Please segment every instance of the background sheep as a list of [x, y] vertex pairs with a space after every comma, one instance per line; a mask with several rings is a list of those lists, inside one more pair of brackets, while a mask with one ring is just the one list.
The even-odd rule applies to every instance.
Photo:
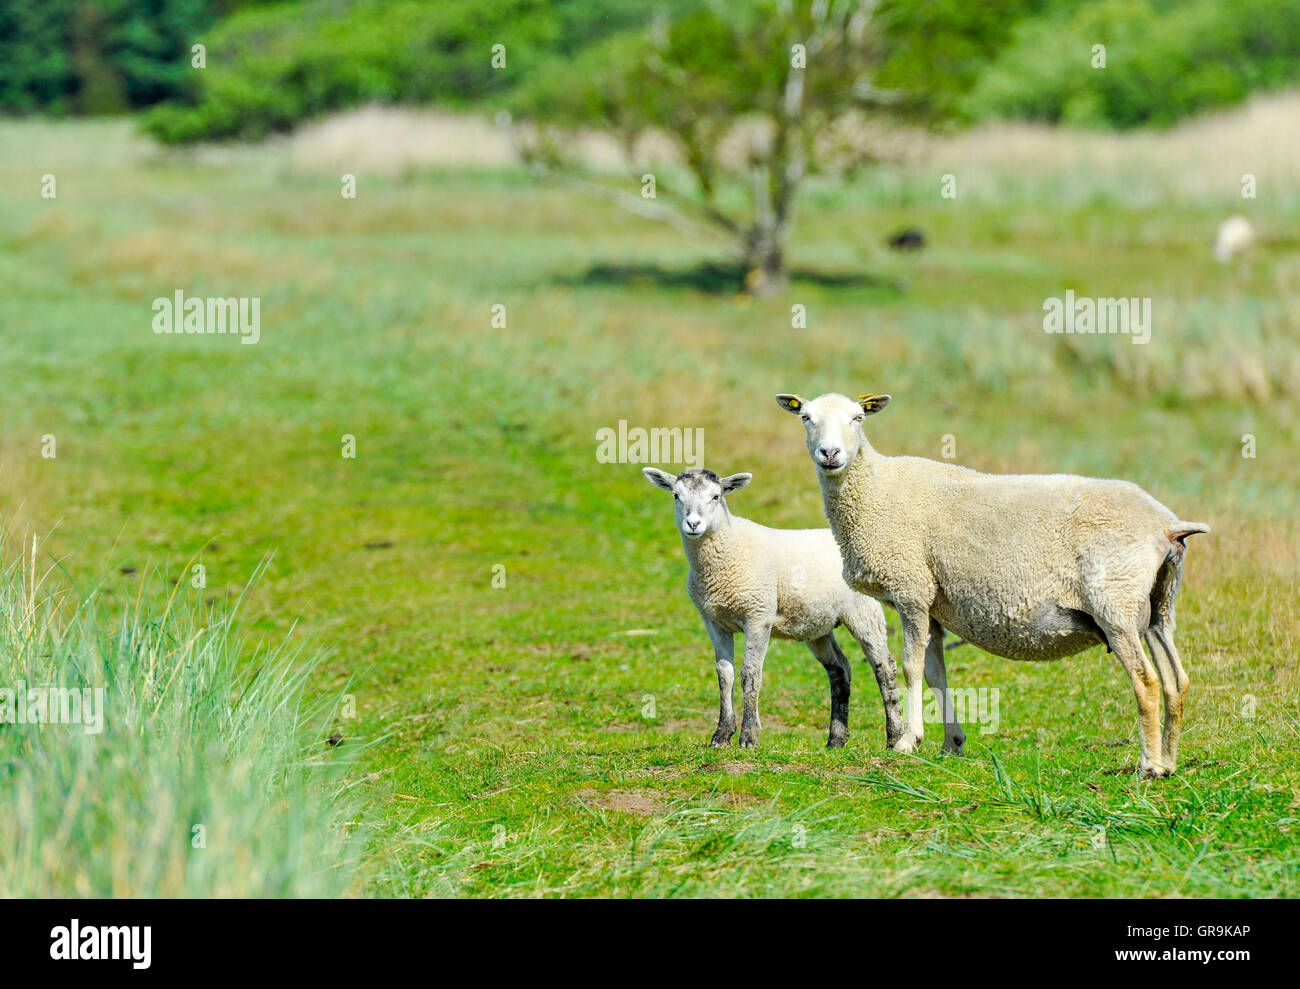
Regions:
[[[919, 682], [922, 663], [936, 667], [945, 720], [945, 750], [959, 752], [965, 738], [955, 720], [943, 670], [942, 639], [946, 628], [991, 653], [1014, 659], [1049, 660], [1076, 653], [1100, 642], [1116, 653], [1131, 679], [1139, 707], [1142, 774], [1155, 777], [1173, 773], [1188, 680], [1173, 642], [1174, 607], [1187, 535], [1209, 531], [1205, 524], [1183, 521], [1132, 483], [1067, 475], [992, 475], [916, 457], [887, 457], [875, 451], [862, 432], [863, 417], [883, 410], [891, 396], [827, 394], [811, 401], [783, 393], [777, 403], [801, 418], [822, 490], [825, 511], [844, 557], [846, 578], [851, 587], [894, 605], [900, 615], [904, 637], [903, 670], [909, 690], [908, 731], [897, 747], [911, 751], [923, 736]], [[1158, 692], [1164, 686], [1165, 730], [1160, 734]], [[1142, 650], [1144, 635], [1157, 668]]]
[[828, 747], [841, 747], [847, 739], [851, 668], [832, 631], [839, 624], [845, 625], [860, 645], [875, 674], [885, 706], [887, 743], [894, 746], [902, 733], [895, 663], [888, 650], [883, 609], [874, 599], [853, 592], [843, 581], [841, 555], [829, 530], [775, 530], [729, 514], [725, 496], [748, 485], [753, 475], [742, 473], [723, 478], [708, 470], [691, 469], [676, 476], [654, 468], [642, 469], [649, 482], [674, 494], [674, 514], [689, 565], [688, 593], [701, 616], [714, 647], [720, 697], [719, 721], [711, 744], [726, 747], [736, 730], [733, 700], [735, 633], [746, 635], [741, 675], [744, 707], [740, 746], [757, 746], [760, 730], [758, 703], [764, 660], [770, 636], [803, 641], [826, 670], [831, 690], [831, 720]]
[[1214, 248], [1214, 256], [1219, 263], [1226, 263], [1235, 258], [1245, 256], [1255, 242], [1255, 234], [1253, 226], [1247, 218], [1239, 215], [1234, 215], [1222, 223], [1219, 227]]

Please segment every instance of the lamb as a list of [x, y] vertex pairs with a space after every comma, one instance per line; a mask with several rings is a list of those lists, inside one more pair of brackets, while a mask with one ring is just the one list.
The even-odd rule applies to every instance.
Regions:
[[736, 729], [733, 699], [735, 633], [746, 635], [741, 675], [744, 707], [740, 747], [757, 747], [760, 730], [758, 702], [765, 656], [770, 636], [803, 641], [825, 669], [831, 689], [831, 721], [827, 748], [842, 747], [847, 739], [851, 668], [832, 631], [843, 623], [860, 645], [875, 674], [885, 706], [887, 743], [893, 746], [903, 734], [894, 660], [888, 650], [883, 609], [874, 599], [852, 592], [843, 580], [841, 555], [829, 530], [776, 530], [730, 514], [725, 496], [746, 487], [753, 478], [748, 472], [722, 477], [706, 469], [690, 469], [677, 476], [648, 466], [642, 472], [652, 484], [674, 494], [674, 516], [689, 565], [688, 594], [699, 612], [714, 647], [720, 699], [719, 719], [711, 745], [728, 746]]
[[1239, 215], [1234, 215], [1221, 224], [1218, 231], [1214, 248], [1214, 256], [1220, 264], [1227, 263], [1237, 257], [1244, 256], [1254, 244], [1255, 238], [1254, 228], [1248, 219]]
[[[1174, 599], [1179, 585], [1187, 536], [1209, 531], [1207, 524], [1184, 521], [1133, 483], [1065, 475], [991, 475], [923, 458], [882, 456], [865, 438], [861, 422], [890, 403], [889, 395], [864, 395], [855, 400], [833, 393], [808, 401], [790, 393], [776, 396], [779, 405], [801, 418], [822, 491], [825, 512], [844, 559], [846, 581], [853, 589], [893, 605], [900, 617], [904, 633], [903, 670], [908, 689], [907, 733], [895, 748], [913, 751], [923, 737], [918, 679], [923, 664], [933, 665], [945, 721], [944, 751], [960, 753], [965, 736], [955, 719], [946, 681], [942, 641], [946, 630], [991, 653], [1013, 659], [1052, 661], [1101, 643], [1114, 652], [1130, 678], [1138, 702], [1142, 776], [1150, 778], [1173, 774], [1189, 681], [1174, 644]], [[1159, 723], [1159, 691], [1165, 702], [1163, 734]], [[1144, 637], [1156, 668], [1141, 648]]]

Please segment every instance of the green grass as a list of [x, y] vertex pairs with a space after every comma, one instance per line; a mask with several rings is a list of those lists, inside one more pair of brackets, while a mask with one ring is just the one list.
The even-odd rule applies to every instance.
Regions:
[[[344, 775], [355, 760], [336, 756], [326, 740], [343, 698], [311, 689], [321, 658], [293, 645], [250, 649], [229, 608], [214, 609], [172, 593], [163, 608], [106, 609], [99, 598], [102, 587], [79, 587], [59, 564], [40, 563], [38, 554], [10, 564], [0, 576], [0, 676], [7, 708], [0, 730], [0, 774], [11, 797], [0, 825], [6, 856], [0, 875], [0, 897], [232, 897], [336, 896], [347, 890], [357, 870], [363, 835], [349, 817], [364, 810], [358, 801], [347, 796]], [[72, 696], [45, 694], [51, 688], [71, 692]]]
[[[113, 571], [97, 592], [108, 611], [159, 597], [139, 573], [204, 563], [207, 588], [180, 587], [186, 607], [224, 607], [273, 551], [241, 607], [252, 634], [331, 647], [311, 686], [354, 694], [358, 717], [333, 724], [368, 775], [346, 791], [375, 829], [350, 891], [370, 895], [1084, 895], [1293, 896], [1300, 892], [1296, 558], [1300, 271], [1286, 245], [1265, 246], [1248, 266], [1218, 267], [1207, 245], [1232, 199], [1135, 207], [1101, 175], [1074, 176], [1096, 195], [1026, 184], [1011, 208], [983, 198], [939, 200], [937, 174], [900, 170], [808, 190], [791, 251], [796, 269], [875, 277], [843, 286], [797, 277], [788, 298], [762, 302], [690, 286], [699, 264], [725, 260], [726, 244], [698, 242], [508, 170], [428, 172], [390, 180], [362, 175], [356, 201], [341, 199], [336, 178], [292, 172], [269, 150], [198, 160], [133, 155], [122, 124], [0, 125], [0, 368], [0, 490], [17, 531], [51, 532], [43, 546], [80, 574]], [[772, 402], [776, 391], [890, 391], [895, 401], [869, 432], [879, 450], [938, 457], [945, 433], [956, 437], [958, 462], [992, 471], [1067, 471], [1129, 478], [1214, 533], [1192, 542], [1179, 604], [1179, 646], [1193, 681], [1177, 777], [1138, 782], [1135, 701], [1115, 661], [1097, 650], [1051, 665], [1015, 664], [962, 646], [948, 654], [951, 684], [1000, 691], [998, 730], [971, 728], [966, 759], [940, 758], [933, 725], [918, 759], [885, 753], [878, 694], [859, 661], [847, 749], [824, 750], [828, 695], [823, 672], [800, 645], [774, 642], [767, 660], [759, 751], [707, 749], [717, 705], [711, 650], [684, 590], [685, 568], [667, 500], [631, 465], [596, 462], [596, 430], [618, 424], [703, 427], [707, 467], [756, 474], [732, 510], [770, 525], [821, 525], [821, 501], [797, 425]], [[1157, 321], [1151, 344], [1043, 334], [1042, 299], [1064, 292], [1153, 297]], [[149, 303], [175, 291], [262, 298], [262, 343], [153, 335]], [[883, 251], [882, 237], [906, 224], [926, 229], [932, 248], [908, 259]], [[619, 275], [648, 265], [684, 274], [679, 280]], [[1268, 224], [1295, 229], [1300, 205], [1289, 202]], [[42, 173], [58, 175], [58, 199], [39, 198]], [[790, 329], [793, 303], [807, 306], [808, 329]], [[492, 304], [507, 305], [507, 328], [490, 327]], [[357, 459], [340, 456], [342, 435], [357, 437]], [[1242, 434], [1255, 435], [1258, 457], [1242, 459]], [[57, 458], [39, 456], [44, 434], [57, 437]]]

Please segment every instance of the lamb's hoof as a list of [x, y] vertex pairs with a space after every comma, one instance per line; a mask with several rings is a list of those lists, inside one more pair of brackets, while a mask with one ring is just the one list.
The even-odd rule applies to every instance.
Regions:
[[742, 733], [739, 746], [746, 749], [753, 748], [757, 748], [759, 743], [758, 734], [751, 735]]
[[831, 735], [828, 740], [827, 745], [828, 749], [842, 748], [846, 745], [847, 737], [846, 735]]
[[1170, 767], [1163, 764], [1154, 764], [1141, 767], [1140, 773], [1141, 779], [1158, 779], [1167, 778], [1172, 775], [1174, 771], [1174, 767]]
[[734, 732], [725, 734], [718, 732], [713, 736], [710, 743], [712, 747], [720, 748], [729, 747]]
[[910, 734], [906, 734], [891, 747], [894, 751], [906, 754], [914, 753], [919, 747], [921, 740], [920, 736]]

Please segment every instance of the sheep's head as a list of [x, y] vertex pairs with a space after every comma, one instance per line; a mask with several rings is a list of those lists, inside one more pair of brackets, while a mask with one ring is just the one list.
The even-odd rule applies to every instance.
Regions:
[[864, 441], [861, 424], [866, 416], [881, 411], [891, 400], [890, 395], [863, 395], [855, 400], [838, 393], [828, 393], [808, 401], [792, 394], [780, 394], [775, 397], [782, 408], [800, 417], [805, 429], [807, 448], [818, 471], [831, 476], [840, 474], [851, 464], [858, 454]]
[[748, 473], [740, 473], [721, 478], [710, 470], [690, 469], [677, 476], [655, 468], [645, 467], [642, 471], [650, 483], [674, 494], [674, 511], [677, 527], [685, 538], [697, 539], [727, 522], [728, 516], [724, 496], [748, 485], [753, 477]]

